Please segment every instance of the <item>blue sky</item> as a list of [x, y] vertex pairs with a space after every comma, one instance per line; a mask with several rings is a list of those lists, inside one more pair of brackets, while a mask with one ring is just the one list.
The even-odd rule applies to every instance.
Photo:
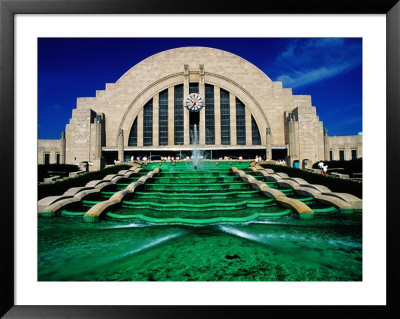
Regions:
[[313, 104], [317, 109], [317, 114], [331, 135], [355, 135], [362, 131], [362, 39], [358, 38], [108, 38], [39, 38], [38, 43], [38, 138], [43, 139], [59, 139], [71, 117], [78, 97], [94, 97], [97, 90], [105, 90], [105, 84], [115, 82], [128, 70], [137, 63], [151, 55], [169, 49], [185, 46], [205, 46], [225, 50], [240, 56], [257, 66], [273, 81], [282, 81], [284, 88], [293, 88], [293, 94], [311, 95]]

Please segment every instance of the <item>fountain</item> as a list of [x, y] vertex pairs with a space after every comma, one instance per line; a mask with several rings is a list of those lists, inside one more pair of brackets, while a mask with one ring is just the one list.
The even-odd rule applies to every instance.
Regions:
[[[111, 197], [159, 166], [157, 162], [151, 163], [139, 173], [129, 177], [129, 181], [122, 179], [93, 194], [85, 201], [84, 206], [67, 207], [55, 218], [39, 217], [38, 222], [38, 281], [44, 281], [214, 281], [325, 281], [362, 281], [362, 213], [344, 214], [337, 211], [328, 211], [328, 207], [314, 203], [315, 219], [297, 219], [288, 208], [277, 205], [275, 200], [265, 196], [261, 189], [254, 188], [239, 176], [234, 174], [228, 161], [221, 161], [217, 167], [212, 161], [201, 161], [201, 169], [195, 171], [189, 161], [179, 161], [174, 168], [171, 163], [163, 163], [163, 170], [136, 189], [133, 197], [121, 200], [121, 206], [106, 210], [100, 224], [84, 223], [81, 216], [93, 205]], [[250, 161], [235, 162], [235, 167], [261, 181], [265, 181], [264, 177], [249, 169]], [[278, 182], [267, 182], [269, 187], [284, 192], [289, 197], [292, 190], [279, 188]], [[200, 158], [198, 153], [194, 158], [194, 163]]]
[[193, 151], [192, 155], [193, 159], [192, 158], [193, 164], [194, 171], [195, 169], [196, 171], [199, 167], [200, 162], [201, 158], [200, 152], [197, 148], [198, 144], [198, 139], [197, 126], [198, 125], [194, 124], [193, 135], [192, 134], [193, 147]]

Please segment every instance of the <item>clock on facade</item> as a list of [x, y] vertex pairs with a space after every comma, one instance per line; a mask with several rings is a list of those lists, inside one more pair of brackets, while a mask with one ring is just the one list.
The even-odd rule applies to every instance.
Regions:
[[200, 111], [203, 106], [203, 101], [201, 97], [198, 93], [192, 93], [187, 96], [185, 101], [185, 105], [188, 110], [192, 112], [196, 112]]

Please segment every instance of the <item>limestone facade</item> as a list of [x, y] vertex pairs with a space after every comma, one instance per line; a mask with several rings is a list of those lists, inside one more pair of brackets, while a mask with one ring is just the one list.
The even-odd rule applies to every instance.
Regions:
[[[198, 148], [204, 150], [257, 150], [269, 160], [272, 155], [272, 149], [287, 149], [288, 164], [306, 159], [314, 162], [326, 157], [326, 144], [323, 133], [323, 124], [318, 117], [309, 95], [293, 95], [291, 89], [283, 88], [281, 82], [275, 82], [254, 65], [238, 56], [222, 50], [204, 47], [184, 47], [165, 51], [149, 57], [128, 70], [116, 83], [107, 83], [104, 90], [97, 91], [95, 97], [78, 98], [77, 103], [65, 131], [65, 162], [69, 164], [78, 164], [84, 160], [100, 164], [99, 158], [112, 151], [122, 160], [126, 159], [126, 154], [132, 154], [136, 151], [189, 151], [193, 148], [190, 135], [195, 123], [199, 134]], [[192, 85], [201, 97], [205, 106], [196, 114], [184, 107], [185, 99], [193, 91]], [[168, 128], [164, 127], [167, 119]]]
[[350, 160], [354, 159], [361, 158], [363, 149], [362, 146], [362, 135], [346, 136], [330, 136], [324, 135], [325, 145], [325, 160]]
[[38, 156], [37, 161], [38, 159], [38, 164], [65, 164], [65, 138], [63, 133], [60, 140], [40, 139], [38, 141], [38, 153], [37, 151]]

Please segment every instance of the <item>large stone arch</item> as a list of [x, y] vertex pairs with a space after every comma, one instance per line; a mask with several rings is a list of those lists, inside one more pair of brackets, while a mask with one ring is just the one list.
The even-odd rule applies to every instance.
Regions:
[[[120, 107], [117, 112], [121, 113], [121, 106], [124, 110], [118, 122], [113, 121], [114, 128], [110, 130], [110, 138], [118, 146], [118, 129], [123, 129], [125, 134], [129, 134], [131, 126], [141, 107], [154, 95], [170, 86], [183, 83], [184, 79], [184, 65], [188, 63], [190, 71], [198, 70], [200, 64], [204, 65], [205, 77], [205, 82], [224, 88], [236, 96], [248, 107], [256, 122], [260, 131], [262, 145], [266, 144], [265, 128], [270, 127], [273, 135], [273, 127], [268, 112], [277, 113], [272, 110], [273, 106], [270, 101], [266, 101], [265, 96], [276, 96], [277, 90], [283, 91], [277, 82], [272, 82], [267, 75], [254, 65], [241, 57], [226, 51], [205, 47], [182, 47], [160, 52], [140, 62], [127, 71], [111, 88], [116, 91], [130, 93], [125, 95], [125, 102], [121, 105], [121, 100], [117, 100]], [[107, 113], [107, 109], [102, 111]]]
[[[127, 108], [121, 119], [121, 121], [118, 128], [124, 130], [124, 135], [129, 135], [133, 123], [139, 112], [148, 101], [155, 95], [162, 91], [171, 87], [179, 84], [183, 84], [183, 72], [169, 75], [152, 83], [142, 90], [132, 101]], [[116, 141], [116, 145], [118, 146], [118, 133], [115, 137]], [[124, 144], [126, 147], [129, 139], [125, 139]]]
[[[217, 86], [228, 91], [241, 100], [249, 110], [256, 122], [260, 133], [262, 146], [266, 144], [266, 135], [262, 133], [270, 126], [266, 115], [262, 108], [255, 98], [244, 88], [236, 82], [221, 75], [212, 73], [206, 73], [205, 83]], [[141, 91], [133, 100], [129, 105], [122, 117], [119, 127], [121, 129], [125, 132], [126, 136], [130, 131], [136, 117], [145, 104], [155, 95], [169, 87], [184, 83], [183, 72], [169, 75], [152, 83]], [[115, 136], [116, 144], [118, 146], [118, 135]], [[129, 139], [125, 139], [124, 144], [126, 147]], [[271, 140], [273, 135], [271, 131]]]

